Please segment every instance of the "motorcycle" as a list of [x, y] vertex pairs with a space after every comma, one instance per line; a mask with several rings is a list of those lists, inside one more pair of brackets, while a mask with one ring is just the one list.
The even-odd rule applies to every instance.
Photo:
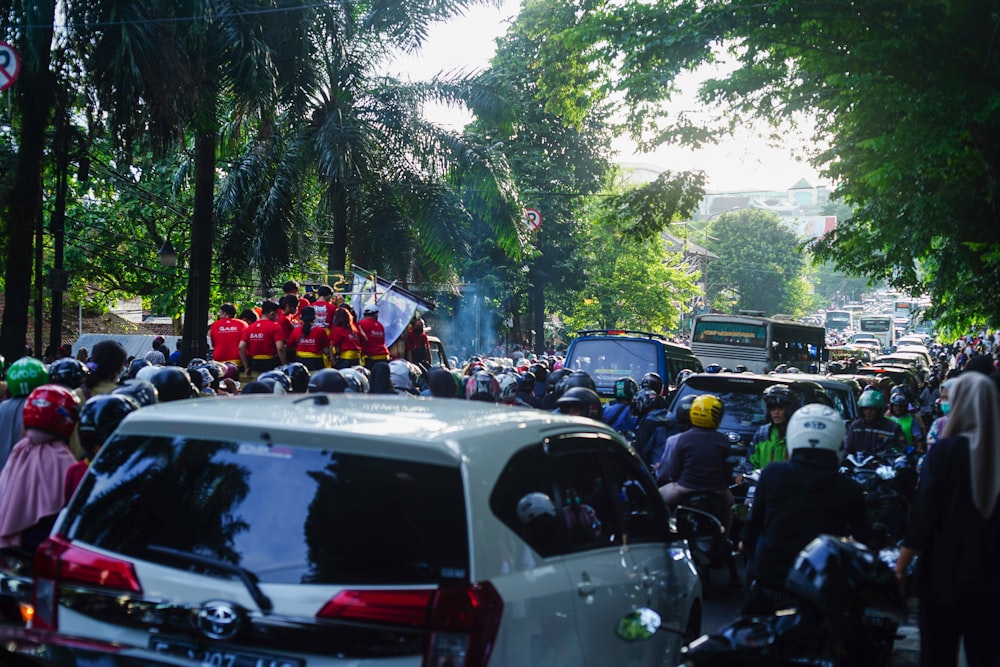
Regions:
[[[774, 599], [781, 602], [769, 613], [742, 615], [718, 632], [700, 637], [682, 648], [683, 664], [688, 667], [774, 667], [790, 665], [811, 665], [815, 667], [884, 667], [890, 664], [893, 644], [905, 613], [902, 595], [891, 568], [878, 554], [851, 540], [822, 534], [804, 548], [786, 580], [786, 590], [779, 592]], [[640, 641], [658, 630], [657, 619], [641, 610], [619, 625], [618, 636], [627, 641]]]
[[841, 472], [848, 475], [863, 487], [870, 523], [877, 538], [874, 546], [887, 547], [895, 544], [901, 539], [916, 487], [917, 461], [913, 452], [901, 453], [885, 453], [864, 455], [859, 453], [847, 455], [841, 468]]
[[735, 543], [726, 527], [727, 509], [720, 494], [713, 492], [694, 492], [674, 508], [671, 516], [672, 528], [679, 536], [688, 540], [694, 562], [706, 594], [711, 588], [711, 572], [716, 569], [727, 568], [729, 573], [728, 584], [730, 588], [742, 588], [736, 560], [738, 553]]

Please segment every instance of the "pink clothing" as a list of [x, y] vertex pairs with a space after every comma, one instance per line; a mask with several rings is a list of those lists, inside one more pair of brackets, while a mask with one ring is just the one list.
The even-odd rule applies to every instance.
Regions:
[[76, 461], [67, 444], [55, 435], [29, 427], [25, 436], [14, 447], [0, 475], [0, 547], [21, 547], [21, 532], [33, 526], [45, 517], [57, 514], [65, 504], [64, 483], [67, 471]]

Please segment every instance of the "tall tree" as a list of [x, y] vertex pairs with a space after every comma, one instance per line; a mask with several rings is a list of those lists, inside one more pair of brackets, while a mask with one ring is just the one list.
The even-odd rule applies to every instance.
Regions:
[[0, 354], [12, 361], [24, 355], [25, 351], [32, 272], [33, 243], [32, 234], [42, 215], [42, 172], [47, 129], [50, 122], [55, 98], [55, 78], [50, 67], [56, 4], [54, 0], [24, 2], [4, 2], [0, 7], [3, 16], [14, 36], [12, 40], [21, 55], [21, 73], [15, 89], [17, 111], [20, 122], [17, 157], [13, 176], [14, 186], [3, 203], [4, 235], [7, 239], [5, 262], [5, 305], [0, 333]]
[[[931, 293], [935, 313], [951, 324], [1000, 323], [995, 304], [1000, 296], [1000, 214], [995, 193], [1000, 183], [1000, 14], [994, 1], [887, 0], [857, 3], [737, 0], [589, 2], [581, 24], [551, 40], [544, 62], [559, 63], [562, 45], [572, 40], [596, 62], [613, 64], [619, 72], [613, 87], [626, 102], [629, 128], [648, 144], [673, 139], [694, 143], [709, 139], [753, 117], [778, 125], [808, 117], [816, 124], [812, 163], [831, 179], [855, 214], [815, 248], [821, 258], [833, 260], [841, 269], [906, 290]], [[716, 124], [695, 123], [688, 113], [666, 118], [660, 103], [671, 96], [678, 73], [722, 59], [731, 63], [726, 75], [704, 83], [700, 95]], [[559, 86], [560, 68], [538, 68], [552, 86]]]
[[723, 213], [713, 220], [708, 230], [709, 236], [705, 242], [705, 246], [720, 257], [708, 265], [706, 278], [709, 301], [716, 301], [720, 294], [735, 295], [734, 309], [759, 310], [770, 316], [777, 313], [787, 313], [796, 304], [797, 292], [805, 261], [794, 234], [782, 226], [779, 216], [762, 210], [749, 209]]
[[[316, 13], [309, 27], [313, 56], [305, 103], [280, 110], [262, 132], [246, 138], [239, 160], [227, 174], [220, 191], [219, 212], [228, 227], [225, 237], [226, 270], [237, 272], [251, 259], [265, 281], [287, 269], [297, 250], [323, 238], [327, 273], [348, 268], [348, 261], [406, 282], [453, 278], [455, 261], [467, 251], [462, 242], [472, 215], [478, 215], [503, 254], [516, 257], [521, 251], [520, 207], [501, 153], [487, 143], [443, 129], [422, 118], [422, 107], [431, 101], [475, 105], [481, 112], [497, 116], [498, 100], [470, 75], [440, 76], [429, 82], [408, 83], [382, 73], [394, 49], [419, 49], [432, 22], [455, 16], [474, 3], [464, 0], [421, 0], [414, 2], [332, 2]], [[313, 232], [307, 240], [301, 230]]]
[[[281, 90], [274, 46], [267, 42], [270, 35], [284, 35], [282, 21], [290, 19], [296, 29], [299, 9], [292, 7], [275, 12], [269, 2], [250, 2], [238, 8], [218, 0], [192, 0], [178, 4], [129, 0], [77, 0], [67, 4], [67, 15], [71, 22], [73, 43], [85, 60], [97, 96], [121, 145], [126, 148], [144, 134], [163, 150], [183, 145], [192, 139], [194, 202], [191, 216], [190, 261], [184, 322], [182, 360], [206, 356], [210, 288], [212, 283], [215, 228], [213, 214], [218, 135], [225, 105], [228, 120], [235, 126], [255, 121], [279, 103]], [[308, 40], [282, 42], [282, 46], [297, 45], [300, 62], [309, 56]]]

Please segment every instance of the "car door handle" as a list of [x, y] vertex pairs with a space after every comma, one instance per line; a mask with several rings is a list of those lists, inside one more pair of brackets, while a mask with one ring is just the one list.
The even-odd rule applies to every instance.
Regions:
[[587, 574], [583, 572], [581, 581], [577, 583], [577, 588], [579, 596], [590, 596], [595, 592], [596, 588]]

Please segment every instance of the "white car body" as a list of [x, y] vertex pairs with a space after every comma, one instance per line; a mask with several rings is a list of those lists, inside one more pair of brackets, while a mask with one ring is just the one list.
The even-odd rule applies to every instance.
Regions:
[[[31, 634], [54, 653], [103, 651], [160, 664], [263, 664], [274, 667], [452, 664], [530, 666], [677, 665], [681, 645], [700, 634], [701, 588], [686, 542], [670, 534], [654, 482], [633, 452], [613, 430], [593, 420], [460, 400], [385, 396], [302, 394], [196, 399], [143, 408], [128, 416], [106, 445], [52, 533], [75, 559], [101, 563], [105, 570], [134, 571], [139, 591], [101, 591], [103, 580], [67, 581], [54, 566], [36, 571], [37, 606]], [[349, 484], [352, 478], [338, 468], [345, 461], [374, 459], [386, 463], [379, 473], [407, 488], [409, 466], [427, 466], [461, 482], [461, 495], [446, 504], [464, 509], [467, 540], [452, 569], [432, 572], [435, 583], [367, 581], [363, 583], [273, 581], [270, 573], [286, 568], [321, 569], [311, 512], [327, 511], [305, 477], [293, 477], [266, 502], [257, 499], [251, 513], [252, 485], [273, 466], [289, 466], [314, 459], [325, 463], [308, 474], [314, 478], [332, 470], [330, 486]], [[112, 523], [122, 512], [142, 512], [144, 494], [153, 494], [162, 482], [161, 465], [201, 479], [205, 467], [229, 466], [202, 493], [209, 504], [233, 474], [250, 488], [226, 510], [230, 522], [248, 524], [224, 543], [260, 589], [234, 574], [203, 568], [178, 552], [163, 558], [143, 550], [162, 546], [137, 544], [124, 550], [107, 547], [104, 529], [93, 524], [106, 495], [123, 501], [100, 512]], [[483, 661], [437, 615], [436, 606], [427, 613], [435, 627], [425, 629], [411, 608], [400, 613], [419, 627], [370, 626], [365, 618], [317, 619], [318, 612], [348, 590], [362, 597], [375, 592], [443, 594], [442, 576], [464, 591], [492, 587], [503, 609]], [[366, 502], [380, 498], [401, 519], [390, 526], [325, 525], [322, 544], [339, 558], [343, 543], [366, 549], [361, 532], [381, 540], [373, 560], [395, 563], [397, 551], [415, 550], [426, 533], [408, 533], [407, 518], [439, 491], [414, 485], [412, 495], [401, 497], [364, 487]], [[526, 495], [516, 499], [528, 477], [553, 481], [552, 496], [564, 509], [551, 512], [555, 534], [566, 536], [546, 555], [536, 550], [539, 538], [513, 522]], [[242, 538], [300, 534], [307, 533], [304, 555], [313, 565], [254, 560]], [[628, 643], [613, 636], [618, 621], [638, 608], [653, 608], [668, 628], [644, 643]], [[420, 650], [392, 647], [380, 657], [380, 633]], [[204, 450], [218, 455], [193, 469], [182, 460]], [[142, 543], [157, 529], [131, 516]], [[236, 617], [234, 636], [213, 637], [216, 628], [229, 631], [225, 614]], [[352, 650], [363, 629], [372, 633], [363, 650]], [[263, 545], [283, 553], [288, 544]], [[279, 637], [308, 637], [312, 644]], [[590, 480], [597, 492], [585, 495]], [[185, 646], [197, 659], [184, 658]]]

